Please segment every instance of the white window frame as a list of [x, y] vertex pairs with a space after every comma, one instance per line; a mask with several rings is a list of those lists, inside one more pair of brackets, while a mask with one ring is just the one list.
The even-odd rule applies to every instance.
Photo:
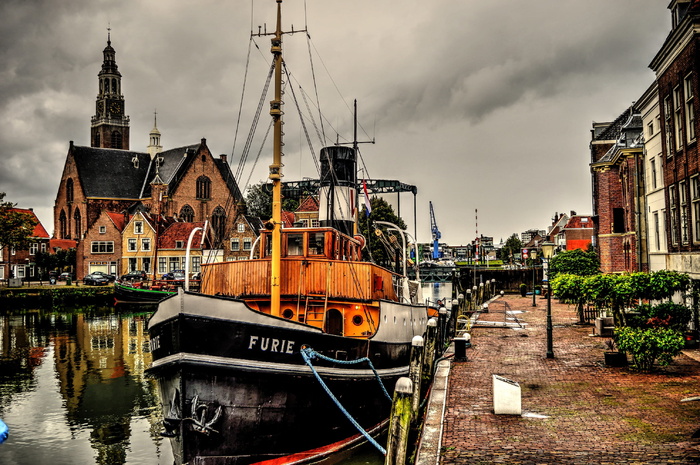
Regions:
[[142, 238], [141, 241], [141, 250], [144, 251], [151, 251], [151, 239], [149, 238]]
[[252, 248], [252, 242], [253, 242], [251, 238], [244, 238], [243, 241], [243, 251], [250, 251]]
[[240, 251], [240, 239], [238, 238], [232, 238], [230, 242], [230, 247], [231, 251]]
[[35, 242], [34, 242], [30, 244], [29, 251], [29, 255], [31, 256], [36, 255], [36, 254], [39, 250], [39, 244]]
[[[110, 254], [114, 253], [114, 241], [91, 241], [91, 254]], [[103, 248], [105, 250], [99, 250]]]
[[650, 160], [650, 174], [652, 190], [657, 188], [657, 175], [656, 162], [655, 158], [652, 157]]
[[99, 234], [106, 234], [106, 226], [99, 226]]
[[143, 234], [144, 232], [143, 225], [143, 221], [135, 221], [134, 224], [134, 234]]
[[135, 238], [128, 238], [127, 241], [127, 252], [136, 252], [138, 251], [137, 246], [137, 239]]
[[685, 120], [687, 139], [688, 144], [696, 140], [695, 129], [695, 121], [694, 96], [692, 81], [693, 74], [691, 73], [685, 77], [684, 82], [685, 104]]
[[677, 151], [681, 150], [682, 146], [682, 130], [683, 124], [681, 112], [681, 93], [680, 86], [676, 86], [673, 90], [674, 120], [675, 150]]
[[240, 233], [246, 232], [245, 231], [245, 224], [243, 223], [238, 223], [237, 227], [237, 231]]

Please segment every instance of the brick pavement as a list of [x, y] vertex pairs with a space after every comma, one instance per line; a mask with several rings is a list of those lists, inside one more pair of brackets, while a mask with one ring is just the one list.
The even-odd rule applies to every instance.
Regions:
[[[491, 302], [488, 313], [480, 314], [479, 321], [506, 321], [505, 304], [515, 311], [523, 311], [515, 316], [524, 324], [524, 329], [497, 328], [474, 325], [471, 331], [473, 348], [467, 350], [467, 362], [452, 362], [443, 425], [441, 465], [460, 464], [683, 464], [700, 463], [700, 441], [690, 438], [700, 426], [700, 402], [679, 402], [684, 398], [700, 394], [700, 362], [686, 355], [679, 355], [670, 366], [658, 369], [653, 374], [639, 374], [628, 368], [606, 367], [603, 362], [604, 339], [590, 336], [594, 327], [578, 325], [574, 307], [552, 299], [554, 359], [547, 359], [545, 332], [546, 299], [537, 298], [537, 308], [532, 307], [532, 298], [508, 295]], [[492, 374], [497, 374], [518, 382], [521, 386], [523, 416], [494, 415], [492, 402]]]

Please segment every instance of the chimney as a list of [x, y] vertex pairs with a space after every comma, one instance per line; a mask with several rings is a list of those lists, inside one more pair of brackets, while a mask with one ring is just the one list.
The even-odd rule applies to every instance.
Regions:
[[220, 159], [224, 162], [226, 163], [227, 161], [227, 155], [225, 154], [220, 154]]

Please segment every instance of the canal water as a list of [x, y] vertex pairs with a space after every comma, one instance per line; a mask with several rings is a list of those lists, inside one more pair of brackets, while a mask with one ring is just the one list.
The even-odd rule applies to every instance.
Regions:
[[[153, 308], [134, 306], [25, 310], [0, 309], [0, 418], [10, 427], [10, 436], [0, 447], [0, 465], [124, 464], [135, 465], [174, 464], [168, 440], [160, 435], [162, 428], [156, 383], [143, 374], [151, 362], [147, 330], [147, 321]], [[383, 465], [383, 457], [368, 445], [342, 464]]]

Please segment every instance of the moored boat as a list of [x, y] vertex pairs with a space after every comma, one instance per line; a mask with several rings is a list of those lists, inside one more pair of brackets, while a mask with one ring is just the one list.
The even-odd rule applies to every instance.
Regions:
[[168, 286], [158, 286], [152, 287], [148, 285], [145, 286], [140, 283], [136, 284], [128, 282], [114, 281], [114, 286], [115, 298], [118, 302], [145, 303], [155, 303], [169, 296], [176, 294], [176, 290], [167, 290]]
[[170, 436], [176, 464], [215, 464], [292, 463], [344, 444], [354, 444], [359, 431], [363, 439], [386, 422], [392, 405], [389, 395], [399, 377], [408, 375], [412, 338], [425, 333], [431, 308], [422, 299], [419, 282], [411, 282], [405, 276], [363, 259], [364, 239], [354, 233], [357, 186], [354, 148], [335, 146], [321, 149], [321, 196], [320, 227], [283, 228], [281, 205], [282, 140], [281, 81], [282, 51], [281, 2], [277, 0], [277, 26], [272, 41], [276, 80], [270, 112], [274, 125], [274, 153], [269, 177], [273, 185], [272, 216], [261, 233], [255, 259], [203, 264], [201, 293], [182, 291], [161, 301], [148, 324], [153, 362], [148, 372], [158, 379], [166, 436]]

